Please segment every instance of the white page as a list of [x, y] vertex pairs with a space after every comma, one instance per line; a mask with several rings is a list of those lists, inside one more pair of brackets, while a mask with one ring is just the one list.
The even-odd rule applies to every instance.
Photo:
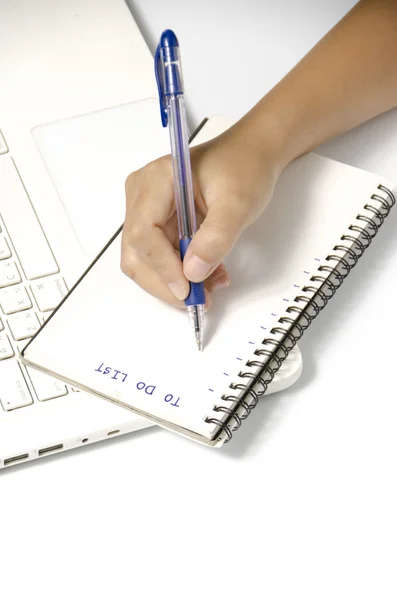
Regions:
[[[222, 394], [233, 393], [228, 386], [233, 382], [241, 382], [237, 376], [260, 343], [294, 300], [299, 290], [326, 259], [338, 242], [343, 234], [347, 235], [349, 224], [365, 225], [355, 219], [358, 213], [373, 217], [372, 213], [363, 209], [367, 202], [379, 208], [379, 203], [370, 199], [380, 183], [390, 188], [394, 185], [374, 175], [311, 153], [289, 166], [278, 183], [272, 202], [261, 218], [245, 233], [227, 261], [232, 281], [231, 287], [214, 295], [214, 306], [208, 314], [204, 353], [198, 353], [184, 311], [167, 306], [144, 292], [120, 272], [120, 235], [111, 245], [27, 350], [26, 358], [99, 393], [208, 437], [215, 427], [204, 420], [206, 416], [220, 416], [212, 411], [214, 404], [220, 404]], [[108, 374], [104, 373], [106, 366], [112, 369]]]

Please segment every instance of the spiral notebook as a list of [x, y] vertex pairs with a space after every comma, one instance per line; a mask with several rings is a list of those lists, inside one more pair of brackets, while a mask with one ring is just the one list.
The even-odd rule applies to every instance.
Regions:
[[231, 287], [215, 294], [213, 306], [207, 316], [205, 350], [198, 354], [184, 312], [167, 306], [145, 293], [120, 272], [120, 231], [116, 234], [79, 282], [24, 350], [22, 358], [25, 363], [50, 373], [74, 385], [142, 415], [167, 428], [211, 446], [219, 446], [229, 440], [250, 414], [273, 380], [293, 356], [295, 344], [337, 290], [378, 232], [394, 203], [393, 184], [378, 176], [312, 153], [298, 159], [287, 168], [279, 180], [271, 203], [259, 220], [246, 231], [227, 260], [232, 282]]

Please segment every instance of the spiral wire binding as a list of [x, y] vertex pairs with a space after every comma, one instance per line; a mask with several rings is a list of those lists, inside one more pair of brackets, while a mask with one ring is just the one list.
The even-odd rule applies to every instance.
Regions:
[[[385, 194], [386, 198], [374, 193], [370, 198], [380, 203], [378, 208], [368, 203], [364, 205], [364, 209], [372, 213], [372, 217], [360, 214], [355, 218], [364, 225], [350, 225], [349, 232], [341, 237], [341, 242], [351, 242], [352, 248], [342, 243], [336, 245], [332, 250], [345, 253], [342, 257], [331, 253], [325, 258], [329, 264], [319, 266], [318, 271], [322, 275], [312, 275], [309, 281], [320, 284], [318, 288], [310, 285], [302, 287], [301, 292], [294, 300], [295, 305], [289, 306], [286, 310], [287, 314], [278, 320], [279, 325], [270, 329], [270, 335], [278, 335], [282, 338], [265, 338], [261, 343], [262, 347], [255, 350], [254, 354], [259, 360], [247, 360], [246, 367], [256, 368], [256, 371], [240, 371], [238, 378], [243, 382], [230, 384], [229, 388], [239, 392], [221, 396], [223, 401], [231, 405], [215, 405], [212, 410], [219, 414], [219, 418], [206, 416], [205, 422], [218, 426], [213, 439], [221, 439], [226, 434], [225, 444], [229, 441], [234, 433], [257, 405], [260, 397], [265, 394], [276, 373], [305, 331], [334, 295], [375, 237], [395, 203], [395, 197], [391, 191], [381, 184], [376, 188]], [[300, 307], [299, 303], [305, 303], [304, 309]]]

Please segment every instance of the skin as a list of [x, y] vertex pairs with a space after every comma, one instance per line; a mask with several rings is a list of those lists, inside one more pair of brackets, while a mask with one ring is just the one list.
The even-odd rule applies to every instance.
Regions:
[[126, 217], [123, 229], [121, 267], [123, 272], [149, 293], [173, 305], [183, 307], [183, 299], [189, 294], [189, 281], [205, 281], [207, 308], [211, 305], [212, 292], [231, 283], [223, 262], [243, 231], [261, 215], [270, 201], [278, 177], [291, 161], [329, 139], [397, 106], [397, 0], [361, 0], [258, 104], [228, 131], [214, 139], [191, 150], [193, 181], [199, 229], [191, 243], [182, 264], [179, 254], [171, 161], [169, 156], [162, 157], [130, 175], [126, 183]]

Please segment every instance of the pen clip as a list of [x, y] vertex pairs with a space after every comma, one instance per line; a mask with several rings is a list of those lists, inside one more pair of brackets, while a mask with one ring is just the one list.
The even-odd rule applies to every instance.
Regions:
[[164, 64], [163, 59], [161, 55], [160, 43], [157, 47], [155, 55], [155, 74], [158, 90], [159, 95], [160, 111], [162, 123], [163, 127], [167, 127], [168, 123], [168, 115], [165, 100], [165, 77]]

